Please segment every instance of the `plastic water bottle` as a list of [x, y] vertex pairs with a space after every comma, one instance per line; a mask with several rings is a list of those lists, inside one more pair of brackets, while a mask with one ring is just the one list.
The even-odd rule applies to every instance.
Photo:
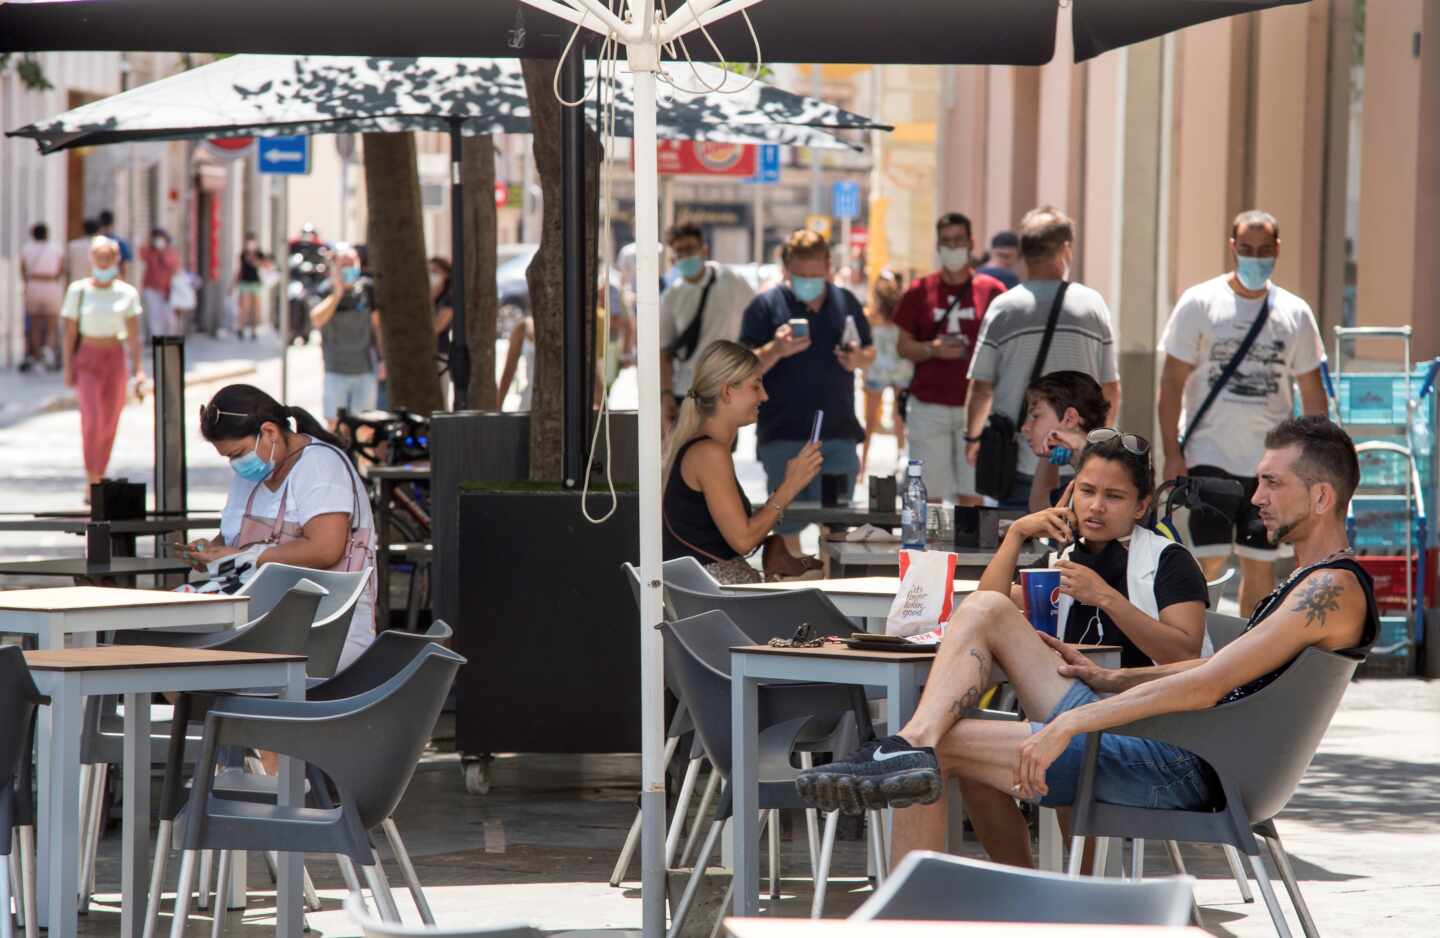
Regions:
[[1412, 406], [1410, 426], [1410, 444], [1415, 461], [1420, 462], [1428, 458], [1432, 452], [1434, 441], [1433, 434], [1425, 413], [1421, 406]]
[[910, 460], [907, 470], [907, 481], [903, 492], [901, 518], [902, 526], [901, 547], [905, 549], [926, 550], [928, 502], [926, 489], [922, 477], [922, 464], [920, 460]]

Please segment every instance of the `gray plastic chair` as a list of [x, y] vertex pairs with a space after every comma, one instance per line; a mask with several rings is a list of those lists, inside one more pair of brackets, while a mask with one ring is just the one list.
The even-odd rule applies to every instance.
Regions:
[[855, 624], [836, 607], [819, 589], [808, 589], [768, 593], [705, 593], [666, 583], [666, 591], [677, 616], [687, 618], [714, 610], [722, 611], [756, 643], [764, 643], [773, 638], [791, 638], [799, 624], [808, 623], [813, 627], [816, 635], [849, 635], [857, 631]]
[[1071, 924], [1184, 926], [1189, 920], [1195, 880], [1188, 876], [1138, 881], [1095, 878], [1074, 878], [1061, 874], [1019, 868], [927, 851], [912, 851], [851, 917], [850, 921], [913, 920]]
[[1243, 632], [1248, 620], [1244, 618], [1207, 610], [1205, 614], [1205, 628], [1211, 638], [1214, 650], [1218, 652], [1222, 648], [1238, 638]]
[[1290, 932], [1272, 886], [1259, 847], [1264, 842], [1295, 906], [1304, 934], [1313, 938], [1318, 934], [1272, 819], [1288, 803], [1311, 761], [1361, 660], [1309, 647], [1272, 684], [1241, 700], [1209, 709], [1159, 715], [1105, 731], [1153, 739], [1193, 752], [1211, 766], [1221, 782], [1225, 803], [1211, 811], [1174, 811], [1116, 806], [1095, 801], [1093, 788], [1101, 733], [1090, 733], [1071, 821], [1075, 835], [1070, 872], [1076, 873], [1083, 836], [1124, 836], [1233, 845], [1246, 855], [1279, 935], [1289, 938]]
[[273, 607], [289, 589], [302, 580], [308, 580], [328, 591], [317, 611], [305, 652], [307, 656], [307, 674], [312, 677], [327, 677], [333, 674], [342, 653], [354, 610], [371, 578], [372, 568], [357, 572], [320, 570], [279, 563], [271, 563], [263, 566], [238, 592], [250, 598], [250, 615], [257, 616]]
[[[12, 881], [19, 883], [18, 906], [28, 938], [37, 935], [35, 887], [35, 809], [32, 793], [32, 757], [37, 707], [50, 702], [35, 686], [20, 646], [0, 646], [0, 749], [0, 936], [13, 938], [13, 923], [10, 910]], [[21, 854], [18, 875], [12, 867], [12, 842], [18, 842]]]
[[[431, 642], [400, 672], [380, 686], [358, 696], [335, 700], [301, 701], [232, 697], [217, 702], [207, 715], [205, 737], [184, 816], [184, 849], [171, 936], [183, 938], [198, 852], [207, 848], [222, 852], [222, 883], [229, 850], [262, 850], [328, 853], [343, 857], [362, 870], [385, 920], [401, 921], [367, 834], [391, 816], [404, 794], [460, 665], [466, 659]], [[305, 761], [316, 806], [288, 807], [225, 798], [213, 788], [213, 770], [221, 746], [271, 751]], [[224, 920], [217, 902], [215, 934], [219, 934]], [[357, 748], [355, 740], [364, 739], [367, 745]]]
[[1237, 568], [1230, 566], [1216, 579], [1207, 581], [1207, 589], [1210, 609], [1216, 609], [1223, 594], [1226, 584], [1237, 575]]
[[678, 586], [693, 592], [708, 593], [717, 595], [724, 593], [723, 586], [708, 573], [697, 559], [688, 556], [665, 561], [662, 565], [662, 578], [667, 589], [672, 586]]
[[542, 938], [543, 933], [535, 927], [527, 924], [509, 924], [476, 928], [417, 928], [383, 922], [370, 916], [363, 903], [352, 895], [345, 899], [345, 911], [359, 925], [363, 938]]
[[[729, 649], [751, 641], [723, 612], [713, 611], [679, 621], [662, 623], [667, 679], [689, 709], [704, 752], [723, 781], [717, 809], [680, 902], [672, 912], [671, 936], [679, 934], [725, 821], [732, 813], [731, 789], [732, 739]], [[778, 838], [774, 810], [805, 808], [793, 784], [798, 771], [789, 761], [803, 730], [811, 720], [855, 705], [854, 689], [838, 685], [775, 684], [760, 687], [757, 758], [762, 827], [770, 826], [772, 846]], [[823, 889], [833, 848], [838, 811], [827, 815], [818, 864], [814, 870], [816, 889], [816, 915], [823, 904]], [[870, 812], [873, 829], [879, 830], [878, 812]], [[772, 865], [772, 896], [775, 892], [775, 869]]]

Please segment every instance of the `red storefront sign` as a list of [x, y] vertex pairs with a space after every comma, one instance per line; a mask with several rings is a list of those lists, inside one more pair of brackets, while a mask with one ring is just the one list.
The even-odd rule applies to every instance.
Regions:
[[758, 155], [756, 146], [748, 144], [660, 140], [657, 149], [657, 161], [659, 174], [743, 177], [755, 176], [758, 171]]

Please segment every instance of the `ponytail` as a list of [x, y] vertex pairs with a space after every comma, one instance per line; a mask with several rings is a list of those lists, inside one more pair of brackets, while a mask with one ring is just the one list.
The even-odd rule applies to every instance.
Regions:
[[760, 360], [753, 351], [736, 342], [721, 340], [710, 344], [696, 365], [691, 388], [682, 402], [675, 426], [671, 432], [662, 468], [662, 480], [668, 479], [675, 459], [681, 448], [698, 435], [704, 419], [714, 414], [722, 391], [727, 386], [740, 385], [760, 369]]
[[287, 406], [283, 408], [285, 416], [293, 420], [296, 431], [310, 436], [322, 442], [343, 450], [345, 449], [344, 443], [305, 409], [297, 406]]

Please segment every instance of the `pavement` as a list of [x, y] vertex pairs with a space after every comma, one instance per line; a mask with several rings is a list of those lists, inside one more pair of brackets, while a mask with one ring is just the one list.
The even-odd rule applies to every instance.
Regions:
[[[641, 926], [637, 860], [619, 889], [606, 884], [634, 812], [640, 762], [635, 755], [502, 755], [495, 763], [488, 795], [467, 795], [455, 753], [431, 752], [420, 766], [396, 815], [439, 925], [459, 929], [528, 921], [548, 931], [595, 930], [617, 935]], [[1352, 684], [1301, 787], [1276, 821], [1319, 929], [1326, 936], [1436, 936], [1440, 900], [1435, 845], [1440, 837], [1440, 681], [1364, 680]], [[1275, 934], [1263, 902], [1243, 903], [1218, 847], [1183, 845], [1208, 931], [1215, 936], [1266, 938]], [[803, 820], [789, 816], [782, 852], [782, 900], [762, 899], [762, 915], [806, 917], [811, 893]], [[837, 844], [825, 917], [844, 917], [870, 895], [861, 840], [840, 840]], [[310, 857], [308, 861], [325, 909], [308, 917], [312, 935], [339, 938], [360, 935], [341, 908], [345, 890], [332, 858]], [[98, 907], [82, 920], [81, 936], [111, 936], [118, 932], [119, 832], [111, 831], [101, 846]], [[222, 933], [228, 936], [273, 935], [273, 894], [262, 861], [251, 857], [252, 894], [244, 914], [231, 913]], [[1165, 876], [1170, 869], [1161, 844], [1149, 844], [1146, 872]], [[187, 935], [207, 935], [212, 919], [205, 913], [192, 918]], [[407, 924], [419, 922], [414, 906], [403, 892], [396, 899]], [[1276, 889], [1295, 935], [1301, 931], [1278, 878]], [[978, 844], [967, 842], [955, 852], [979, 857]], [[391, 883], [403, 882], [387, 853]], [[169, 898], [161, 916], [161, 929], [169, 929]]]

